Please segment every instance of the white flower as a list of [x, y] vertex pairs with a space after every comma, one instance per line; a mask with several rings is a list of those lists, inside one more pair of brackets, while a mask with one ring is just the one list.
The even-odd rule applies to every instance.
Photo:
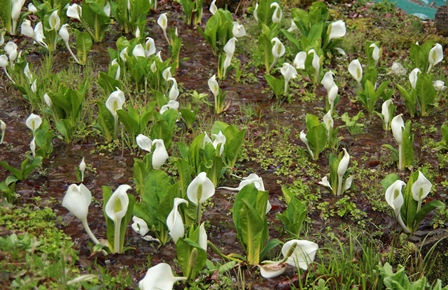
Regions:
[[152, 148], [152, 142], [150, 138], [142, 134], [139, 134], [136, 138], [137, 145], [142, 149], [148, 152], [151, 152]]
[[42, 121], [41, 117], [35, 114], [31, 113], [29, 117], [28, 117], [26, 121], [26, 126], [31, 130], [32, 130], [34, 136], [36, 130], [39, 128], [42, 122]]
[[82, 13], [82, 7], [75, 3], [69, 6], [68, 7], [66, 14], [69, 18], [73, 18], [75, 19], [80, 20], [80, 16]]
[[433, 82], [433, 87], [434, 85], [435, 90], [440, 92], [446, 90], [447, 87], [443, 84], [445, 84], [444, 81], [440, 80], [437, 80]]
[[174, 203], [172, 211], [169, 213], [167, 217], [166, 224], [169, 230], [169, 234], [175, 243], [177, 243], [178, 239], [184, 236], [184, 224], [182, 220], [182, 217], [178, 210], [178, 206], [183, 203], [187, 204], [188, 206], [188, 201], [184, 199], [180, 198], [174, 198]]
[[136, 58], [141, 57], [145, 57], [146, 55], [145, 56], [145, 51], [142, 45], [143, 44], [137, 44], [134, 48], [132, 52], [132, 53]]
[[363, 75], [363, 70], [361, 65], [358, 59], [354, 59], [349, 65], [348, 69], [353, 78], [359, 83], [361, 82]]
[[213, 15], [216, 13], [218, 9], [215, 3], [216, 1], [217, 0], [213, 0], [210, 5], [209, 10]]
[[165, 163], [169, 156], [165, 147], [164, 142], [162, 139], [153, 139], [152, 144], [156, 146], [156, 147], [152, 156], [152, 165], [154, 169], [158, 170]]
[[233, 22], [233, 24], [232, 33], [234, 37], [242, 37], [246, 35], [246, 31], [244, 26], [243, 25], [238, 23], [239, 22]]
[[147, 223], [142, 219], [136, 216], [133, 216], [132, 221], [133, 219], [132, 229], [137, 233], [141, 235], [142, 237], [146, 235], [149, 231], [149, 229]]
[[35, 157], [35, 153], [36, 147], [35, 137], [34, 136], [30, 143], [30, 149], [33, 157]]
[[117, 90], [111, 93], [106, 102], [106, 106], [111, 113], [116, 119], [118, 117], [117, 112], [118, 110], [122, 109], [123, 106], [125, 102], [125, 97], [123, 91], [121, 91], [118, 87]]
[[338, 87], [337, 85], [333, 85], [328, 92], [328, 99], [330, 106], [331, 111], [333, 111], [334, 110], [335, 102], [336, 99], [338, 94]]
[[381, 51], [375, 43], [373, 43], [369, 46], [372, 48], [373, 46], [372, 57], [375, 61], [375, 65], [377, 65], [380, 57]]
[[406, 127], [402, 118], [402, 114], [399, 114], [392, 119], [391, 123], [391, 127], [393, 134], [394, 137], [397, 143], [397, 144], [402, 145], [403, 139], [402, 134], [402, 130]]
[[325, 88], [327, 91], [328, 92], [331, 88], [331, 87], [335, 85], [334, 79], [333, 77], [334, 73], [332, 71], [328, 71], [324, 76], [322, 79], [321, 83]]
[[419, 171], [418, 177], [416, 181], [412, 184], [411, 190], [412, 194], [414, 200], [420, 202], [430, 193], [432, 186], [431, 182]]
[[270, 6], [270, 8], [275, 7], [274, 13], [272, 15], [272, 22], [275, 23], [279, 23], [281, 21], [282, 17], [282, 11], [280, 6], [279, 3], [275, 2], [273, 2]]
[[6, 130], [6, 126], [5, 121], [4, 123], [1, 119], [0, 122], [0, 129], [1, 133], [0, 144], [2, 144], [3, 143]]
[[292, 18], [291, 20], [291, 25], [289, 29], [286, 31], [291, 32], [297, 30], [298, 30], [298, 28], [296, 24]]
[[430, 65], [428, 69], [428, 74], [432, 68], [433, 67], [437, 64], [443, 60], [443, 50], [442, 46], [438, 43], [430, 50], [428, 58]]
[[71, 184], [67, 190], [62, 202], [62, 206], [66, 208], [81, 221], [87, 219], [88, 211], [91, 201], [91, 193], [85, 185], [81, 183], [79, 186], [75, 184]]
[[400, 75], [404, 75], [406, 74], [406, 70], [401, 64], [397, 62], [393, 62], [393, 63], [388, 74]]
[[168, 81], [172, 81], [173, 83], [170, 89], [169, 94], [169, 99], [172, 100], [176, 100], [179, 95], [179, 91], [176, 79], [172, 77], [168, 78]]
[[167, 263], [161, 263], [149, 268], [144, 278], [139, 283], [139, 290], [172, 290], [175, 282], [185, 280], [188, 278], [184, 277], [177, 277], [173, 276], [171, 268]]
[[211, 197], [215, 194], [215, 188], [213, 182], [207, 177], [205, 172], [200, 172], [197, 177], [192, 180], [187, 189], [187, 195], [190, 201], [197, 205], [202, 204], [206, 200]]
[[391, 120], [391, 117], [389, 113], [389, 107], [392, 103], [392, 101], [393, 100], [389, 99], [384, 102], [383, 101], [382, 108], [382, 112], [381, 112], [383, 116], [385, 126], [385, 130], [388, 131], [389, 129], [389, 124]]
[[418, 75], [421, 73], [420, 69], [416, 68], [412, 70], [409, 76], [409, 80], [413, 89], [416, 89], [417, 79], [418, 81]]
[[79, 169], [81, 173], [81, 182], [85, 181], [84, 180], [84, 178], [86, 167], [86, 165], [84, 157], [83, 157], [79, 165]]
[[220, 87], [219, 89], [219, 85], [216, 79], [216, 75], [213, 75], [208, 81], [208, 85], [210, 90], [216, 98], [219, 93]]
[[288, 264], [304, 270], [307, 270], [310, 263], [314, 261], [315, 255], [318, 249], [318, 245], [313, 242], [305, 240], [291, 240], [284, 244], [281, 251], [283, 256], [288, 257], [285, 262]]
[[[272, 53], [274, 57], [275, 58], [277, 59], [284, 55], [285, 51], [285, 48], [281, 41], [276, 37], [274, 37], [271, 41], [271, 43], [274, 42], [274, 44], [272, 47]], [[275, 1], [273, 4], [276, 3]]]
[[346, 35], [346, 26], [344, 21], [343, 20], [339, 20], [332, 23], [328, 26], [327, 34], [329, 35], [329, 40], [334, 39], [340, 38]]
[[170, 109], [178, 110], [179, 106], [179, 102], [174, 100], [170, 100], [167, 104], [162, 106], [159, 112], [161, 114], [162, 114], [166, 111]]
[[297, 69], [305, 69], [305, 64], [307, 56], [307, 53], [304, 51], [300, 51], [302, 52], [297, 53], [293, 62], [293, 64], [296, 68]]
[[60, 17], [58, 15], [58, 10], [54, 10], [56, 11], [53, 11], [49, 18], [49, 23], [51, 30], [59, 30], [60, 24]]

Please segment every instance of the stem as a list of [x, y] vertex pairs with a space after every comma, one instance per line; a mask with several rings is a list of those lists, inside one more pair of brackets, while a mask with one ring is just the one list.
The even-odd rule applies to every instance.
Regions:
[[5, 73], [7, 76], [11, 81], [11, 82], [15, 84], [15, 82], [8, 73], [6, 67], [4, 69]]
[[396, 217], [397, 215], [397, 219], [404, 232], [409, 234], [411, 233], [410, 231], [404, 223], [401, 217], [401, 216], [400, 212], [397, 212]]
[[398, 170], [402, 170], [404, 169], [403, 158], [403, 149], [402, 145], [399, 145], [398, 152], [399, 150], [399, 157], [398, 166]]
[[277, 62], [278, 58], [274, 57], [274, 60], [272, 64], [269, 68], [268, 73], [270, 72], [273, 67], [274, 67]]
[[197, 223], [198, 227], [200, 226], [201, 216], [201, 204], [198, 199], [197, 212]]
[[286, 96], [288, 89], [288, 82], [289, 81], [285, 80], [284, 93]]
[[99, 42], [101, 41], [99, 33], [98, 16], [95, 17], [94, 28], [94, 33], [95, 35], [94, 40], [95, 42]]
[[170, 44], [171, 44], [166, 32], [166, 29], [163, 29], [164, 34], [166, 41], [167, 39], [168, 46], [170, 46]]
[[114, 116], [114, 139], [117, 139], [118, 137], [118, 115]]
[[210, 248], [213, 251], [221, 257], [232, 261], [235, 261], [239, 263], [243, 262], [239, 259], [227, 256], [222, 253], [211, 241], [207, 241], [207, 244]]
[[100, 243], [96, 237], [94, 235], [90, 229], [90, 227], [89, 227], [87, 222], [87, 218], [83, 220], [82, 219], [82, 224], [87, 233], [92, 240], [95, 244], [100, 244]]
[[421, 209], [422, 199], [419, 199], [418, 202], [417, 212], [419, 212]]
[[115, 228], [114, 239], [114, 253], [120, 253], [120, 235], [121, 221], [122, 219], [120, 218], [114, 221]]
[[72, 56], [78, 64], [81, 64], [77, 58], [72, 51], [69, 45], [68, 41], [65, 43], [67, 48]]
[[342, 192], [343, 176], [339, 175], [338, 176], [338, 183], [337, 196], [339, 196], [343, 193]]

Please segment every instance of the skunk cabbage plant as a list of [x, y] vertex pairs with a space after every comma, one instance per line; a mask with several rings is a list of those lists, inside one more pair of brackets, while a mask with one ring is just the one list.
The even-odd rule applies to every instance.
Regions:
[[417, 231], [422, 220], [432, 211], [436, 209], [443, 210], [447, 207], [441, 200], [433, 200], [422, 206], [423, 200], [427, 197], [431, 190], [432, 186], [431, 182], [425, 177], [421, 171], [411, 173], [407, 184], [399, 179], [396, 174], [390, 174], [380, 182], [386, 190], [385, 196], [387, 203], [391, 206], [398, 221], [404, 232], [411, 234]]
[[88, 209], [92, 199], [91, 193], [85, 185], [81, 183], [79, 186], [75, 184], [71, 184], [67, 190], [62, 202], [62, 205], [70, 211], [74, 215], [81, 220], [83, 226], [89, 236], [95, 244], [101, 244], [98, 240], [93, 234], [88, 225], [87, 221]]

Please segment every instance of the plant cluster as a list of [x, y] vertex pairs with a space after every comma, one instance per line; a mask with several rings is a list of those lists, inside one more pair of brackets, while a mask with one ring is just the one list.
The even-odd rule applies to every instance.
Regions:
[[[114, 192], [109, 186], [102, 186], [102, 206], [106, 228], [106, 239], [97, 239], [86, 222], [93, 195], [84, 183], [87, 165], [83, 157], [76, 175], [81, 183], [69, 185], [61, 204], [80, 220], [94, 244], [93, 250], [97, 255], [120, 254], [126, 252], [126, 230], [132, 219], [132, 227], [143, 239], [159, 243], [161, 247], [172, 241], [175, 245], [177, 261], [183, 277], [176, 277], [168, 263], [153, 264], [139, 284], [140, 289], [171, 289], [177, 281], [192, 286], [204, 271], [222, 271], [245, 264], [257, 267], [264, 278], [272, 278], [283, 274], [290, 265], [297, 270], [300, 288], [306, 282], [324, 289], [333, 283], [326, 276], [336, 279], [348, 275], [346, 282], [365, 288], [381, 276], [385, 285], [427, 285], [424, 279], [410, 283], [400, 267], [395, 274], [387, 264], [377, 266], [378, 256], [372, 252], [370, 243], [361, 244], [373, 260], [354, 254], [358, 242], [350, 235], [348, 253], [340, 240], [334, 243], [344, 259], [364, 261], [364, 265], [338, 266], [338, 261], [327, 262], [324, 255], [335, 249], [319, 247], [317, 243], [302, 239], [310, 210], [321, 209], [324, 221], [331, 215], [352, 216], [358, 221], [365, 217], [347, 195], [340, 198], [353, 184], [360, 169], [350, 167], [350, 148], [340, 148], [342, 138], [335, 121], [342, 120], [351, 134], [359, 133], [364, 127], [356, 122], [365, 117], [362, 111], [350, 118], [347, 113], [339, 117], [339, 85], [351, 86], [350, 82], [336, 77], [350, 75], [354, 78], [353, 96], [371, 118], [377, 113], [386, 134], [391, 130], [399, 150], [385, 144], [398, 158], [397, 169], [406, 172], [416, 166], [410, 120], [403, 122], [404, 114], [414, 121], [416, 116], [426, 117], [436, 110], [438, 94], [445, 88], [442, 81], [434, 82], [436, 65], [443, 61], [443, 47], [431, 41], [411, 46], [409, 54], [414, 68], [409, 76], [410, 87], [402, 86], [380, 73], [382, 50], [379, 42], [365, 41], [366, 66], [357, 58], [351, 61], [346, 72], [333, 70], [348, 54], [340, 47], [347, 32], [345, 21], [332, 19], [327, 4], [317, 1], [307, 10], [295, 8], [290, 13], [291, 27], [284, 30], [284, 9], [279, 1], [272, 0], [256, 3], [252, 11], [257, 32], [248, 36], [258, 41], [256, 46], [263, 55], [264, 62], [260, 70], [277, 99], [287, 96], [288, 103], [292, 103], [300, 84], [295, 79], [306, 80], [313, 84], [304, 88], [312, 97], [321, 85], [326, 91], [325, 114], [304, 112], [303, 124], [307, 129], [297, 134], [307, 150], [294, 145], [290, 128], [272, 134], [283, 135], [279, 148], [272, 149], [271, 135], [261, 137], [268, 142], [251, 151], [264, 169], [277, 164], [276, 174], [296, 178], [298, 173], [305, 172], [310, 179], [318, 180], [317, 162], [324, 156], [329, 158], [329, 174], [318, 183], [328, 188], [338, 199], [331, 211], [329, 202], [320, 202], [320, 191], [312, 192], [309, 186], [300, 180], [282, 187], [285, 209], [275, 215], [282, 227], [281, 235], [287, 240], [270, 239], [267, 213], [272, 209], [262, 178], [255, 173], [243, 178], [237, 188], [223, 188], [237, 191], [231, 212], [234, 227], [244, 253], [225, 253], [209, 240], [203, 214], [217, 187], [239, 169], [248, 129], [221, 121], [201, 125], [201, 95], [195, 91], [196, 103], [185, 104], [185, 93], [178, 80], [182, 42], [176, 27], [168, 28], [168, 14], [161, 13], [157, 22], [168, 45], [169, 55], [165, 60], [146, 26], [147, 17], [158, 1], [89, 1], [69, 5], [67, 1], [45, 1], [22, 12], [22, 1], [6, 1], [0, 18], [10, 37], [16, 35], [20, 23], [20, 32], [42, 46], [50, 61], [61, 39], [77, 64], [88, 67], [88, 56], [93, 44], [104, 40], [114, 20], [131, 37], [120, 36], [108, 51], [110, 62], [106, 70], [90, 78], [64, 83], [64, 73], [52, 73], [32, 66], [12, 39], [5, 45], [0, 64], [13, 87], [18, 90], [33, 112], [25, 122], [32, 135], [29, 151], [17, 169], [6, 161], [0, 161], [0, 165], [11, 173], [0, 185], [2, 204], [10, 206], [17, 201], [16, 185], [25, 180], [52, 155], [54, 138], [58, 138], [67, 144], [80, 141], [82, 128], [89, 127], [105, 147], [144, 152], [144, 156], [134, 156], [133, 177], [136, 195], [130, 192], [132, 185], [120, 184]], [[210, 6], [211, 16], [203, 28], [198, 25], [198, 30], [217, 58], [218, 67], [207, 83], [214, 98], [214, 118], [224, 113], [231, 104], [224, 101], [228, 93], [222, 90], [215, 77], [224, 81], [235, 67], [235, 81], [241, 76], [240, 63], [233, 55], [243, 47], [238, 45], [239, 38], [247, 36], [245, 28], [227, 9], [217, 9], [214, 0]], [[393, 208], [395, 217], [405, 233], [414, 234], [426, 216], [435, 209], [444, 212], [446, 204], [437, 200], [423, 203], [433, 185], [418, 169], [410, 173], [407, 185], [395, 174], [388, 175], [383, 181], [386, 202]], [[30, 235], [11, 235], [0, 240], [0, 246], [17, 255], [16, 249], [33, 252], [38, 245]], [[203, 1], [181, 1], [187, 25], [202, 23]], [[76, 31], [77, 53], [71, 51], [67, 26], [69, 18], [78, 20], [83, 31]], [[227, 261], [222, 267], [215, 266], [208, 258], [208, 248]], [[446, 150], [448, 145], [447, 126], [443, 125], [438, 150]], [[64, 271], [61, 279], [63, 285], [95, 279], [92, 275], [69, 281]], [[7, 123], [0, 121], [1, 144], [8, 140]], [[390, 68], [391, 76], [401, 75], [404, 68], [398, 63]], [[372, 278], [349, 276], [351, 270], [373, 274]], [[396, 115], [398, 99], [403, 100], [406, 111]], [[293, 165], [293, 155], [300, 155], [300, 166]], [[272, 253], [281, 245], [281, 257]], [[19, 287], [27, 279], [21, 279], [13, 285]], [[265, 151], [270, 149], [274, 158], [270, 160]], [[35, 25], [25, 17], [32, 14]], [[48, 263], [43, 257], [36, 265]], [[288, 170], [294, 166], [298, 168], [293, 174]], [[189, 134], [183, 139], [178, 132]], [[66, 265], [63, 254], [60, 263]]]

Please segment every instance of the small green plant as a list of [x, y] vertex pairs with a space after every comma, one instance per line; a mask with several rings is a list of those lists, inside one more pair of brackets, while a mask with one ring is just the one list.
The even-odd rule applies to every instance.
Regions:
[[320, 153], [326, 148], [327, 144], [327, 130], [325, 124], [320, 122], [317, 116], [310, 114], [306, 114], [306, 124], [308, 132], [306, 133], [303, 131], [300, 132], [300, 138], [306, 145], [312, 159], [317, 161]]
[[125, 33], [131, 33], [136, 36], [138, 31], [141, 32], [145, 31], [146, 17], [150, 11], [151, 7], [152, 7], [151, 2], [144, 0], [136, 0], [132, 1], [123, 0], [111, 1], [111, 12], [115, 19], [121, 26]]
[[266, 243], [268, 236], [268, 226], [266, 216], [266, 210], [268, 195], [268, 191], [259, 191], [254, 184], [247, 184], [237, 195], [234, 203], [233, 212], [233, 219], [239, 239], [247, 255], [246, 259], [249, 264], [254, 265], [258, 264], [269, 249], [278, 244], [279, 240], [271, 240], [267, 245]]
[[395, 272], [390, 264], [386, 262], [383, 266], [380, 262], [377, 266], [384, 284], [388, 289], [399, 290], [412, 289], [419, 290], [428, 289], [429, 286], [434, 290], [444, 290], [448, 289], [448, 285], [442, 288], [442, 281], [438, 279], [433, 286], [428, 283], [426, 277], [422, 277], [417, 280], [410, 280], [408, 276], [405, 271], [406, 269], [402, 265], [398, 265], [398, 267]]
[[105, 0], [101, 0], [97, 1], [88, 0], [83, 2], [82, 5], [74, 4], [70, 5], [67, 10], [67, 16], [71, 18], [79, 20], [83, 26], [86, 32], [90, 35], [94, 42], [98, 43], [103, 41], [105, 34], [107, 29], [111, 23], [110, 15], [111, 11], [111, 7], [109, 3]]
[[[214, 55], [217, 56], [218, 52], [222, 50], [227, 42], [233, 37], [232, 28], [233, 30], [233, 20], [232, 15], [229, 10], [218, 9], [216, 13], [209, 18], [203, 31], [198, 25], [198, 30], [203, 36], [206, 41], [211, 47]], [[185, 2], [195, 3], [191, 1], [185, 0]]]
[[282, 223], [286, 232], [294, 239], [298, 239], [302, 231], [304, 223], [308, 213], [308, 206], [306, 202], [302, 202], [297, 198], [291, 195], [290, 191], [283, 187], [282, 186], [282, 190], [287, 206], [286, 210], [276, 215], [277, 219], [279, 219]]
[[346, 112], [341, 116], [341, 120], [345, 123], [345, 126], [351, 135], [359, 134], [363, 132], [364, 130], [365, 125], [363, 123], [359, 123], [357, 122], [363, 118], [364, 118], [364, 113], [361, 111], [359, 111], [358, 114], [352, 117], [349, 117], [348, 113]]
[[292, 19], [301, 34], [300, 38], [295, 37], [292, 32], [282, 29], [282, 33], [294, 44], [297, 50], [294, 52], [307, 51], [313, 49], [320, 55], [327, 56], [340, 44], [342, 36], [345, 36], [346, 30], [345, 23], [341, 20], [336, 21], [331, 23], [328, 21], [330, 17], [330, 13], [325, 2], [314, 2], [310, 7], [308, 12], [302, 9], [297, 8], [291, 9]]
[[51, 106], [52, 114], [57, 129], [67, 143], [71, 142], [74, 136], [77, 126], [82, 114], [83, 100], [84, 100], [89, 83], [87, 79], [86, 79], [77, 90], [71, 88], [63, 84], [58, 89], [58, 91], [50, 92], [48, 94], [51, 101]]
[[343, 194], [343, 193], [350, 188], [353, 180], [353, 176], [348, 176], [350, 172], [348, 169], [348, 165], [350, 158], [350, 156], [345, 148], [343, 148], [344, 156], [342, 156], [342, 152], [337, 156], [330, 154], [330, 180], [328, 180], [327, 176], [323, 177], [319, 184], [329, 188], [333, 193], [338, 196]]
[[182, 6], [183, 9], [186, 16], [186, 21], [187, 25], [188, 25], [195, 24], [193, 25], [201, 24], [202, 20], [202, 18], [203, 4], [204, 0], [193, 0], [195, 1], [187, 0], [177, 0]]
[[403, 97], [407, 109], [413, 118], [415, 114], [419, 113], [423, 116], [429, 116], [431, 110], [434, 106], [434, 103], [436, 95], [436, 91], [433, 85], [433, 75], [422, 72], [417, 68], [410, 73], [411, 88], [407, 89], [397, 83], [396, 86]]

